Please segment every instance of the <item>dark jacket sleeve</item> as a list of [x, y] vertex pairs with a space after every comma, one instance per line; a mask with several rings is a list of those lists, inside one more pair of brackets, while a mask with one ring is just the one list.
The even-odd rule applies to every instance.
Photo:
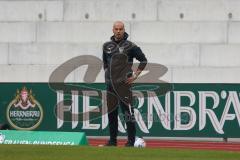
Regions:
[[108, 68], [107, 60], [106, 55], [107, 54], [103, 51], [102, 57], [103, 61], [103, 66], [104, 70]]
[[134, 49], [133, 50], [134, 56], [140, 63], [138, 67], [139, 70], [143, 70], [147, 64], [147, 60], [145, 56], [145, 55], [140, 48], [141, 47], [136, 46], [132, 48]]

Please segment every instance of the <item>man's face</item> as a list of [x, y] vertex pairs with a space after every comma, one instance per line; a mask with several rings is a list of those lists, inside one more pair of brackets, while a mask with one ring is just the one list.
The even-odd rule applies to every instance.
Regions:
[[114, 36], [116, 40], [119, 40], [123, 39], [124, 33], [125, 32], [124, 25], [123, 23], [118, 22], [113, 25], [113, 30]]

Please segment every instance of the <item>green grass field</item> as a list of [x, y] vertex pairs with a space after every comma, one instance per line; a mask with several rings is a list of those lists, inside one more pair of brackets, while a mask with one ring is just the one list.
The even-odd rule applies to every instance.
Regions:
[[142, 148], [110, 147], [93, 147], [85, 146], [87, 147], [73, 146], [55, 146], [33, 145], [0, 145], [0, 160], [94, 160], [108, 160], [106, 159], [113, 160], [145, 160], [149, 159], [154, 160], [206, 160], [240, 160], [240, 152], [216, 151], [193, 150], [179, 149], [164, 149]]

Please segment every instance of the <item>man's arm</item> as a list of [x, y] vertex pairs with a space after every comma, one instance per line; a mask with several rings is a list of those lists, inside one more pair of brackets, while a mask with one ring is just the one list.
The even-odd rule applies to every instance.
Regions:
[[103, 66], [105, 72], [108, 67], [106, 55], [107, 54], [103, 51], [102, 57], [103, 61]]
[[128, 77], [127, 83], [129, 84], [133, 82], [133, 81], [137, 79], [137, 78], [141, 73], [143, 69], [144, 71], [145, 66], [146, 68], [147, 63], [147, 59], [144, 54], [140, 48], [141, 47], [135, 46], [132, 50], [133, 53], [135, 58], [140, 62], [140, 63], [136, 71], [134, 71], [133, 76], [129, 78]]
[[138, 46], [134, 47], [133, 51], [136, 59], [141, 63], [139, 65], [137, 71], [139, 70], [140, 71], [144, 70], [144, 68], [145, 68], [147, 64], [147, 60], [145, 56], [145, 55], [140, 48], [141, 47], [136, 47]]

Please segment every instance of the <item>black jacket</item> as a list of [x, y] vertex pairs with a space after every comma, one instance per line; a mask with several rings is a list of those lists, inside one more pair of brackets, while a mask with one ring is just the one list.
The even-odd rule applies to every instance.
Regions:
[[125, 80], [132, 72], [131, 68], [133, 63], [133, 59], [136, 58], [140, 63], [138, 67], [138, 69], [143, 70], [147, 64], [147, 60], [144, 54], [140, 48], [136, 45], [130, 41], [127, 40], [128, 36], [128, 35], [125, 31], [123, 40], [119, 41], [115, 41], [114, 36], [111, 37], [111, 41], [107, 42], [103, 44], [103, 56], [102, 54], [103, 61], [103, 65], [105, 72], [105, 79], [107, 83], [110, 82], [110, 77], [118, 79], [120, 81]]

